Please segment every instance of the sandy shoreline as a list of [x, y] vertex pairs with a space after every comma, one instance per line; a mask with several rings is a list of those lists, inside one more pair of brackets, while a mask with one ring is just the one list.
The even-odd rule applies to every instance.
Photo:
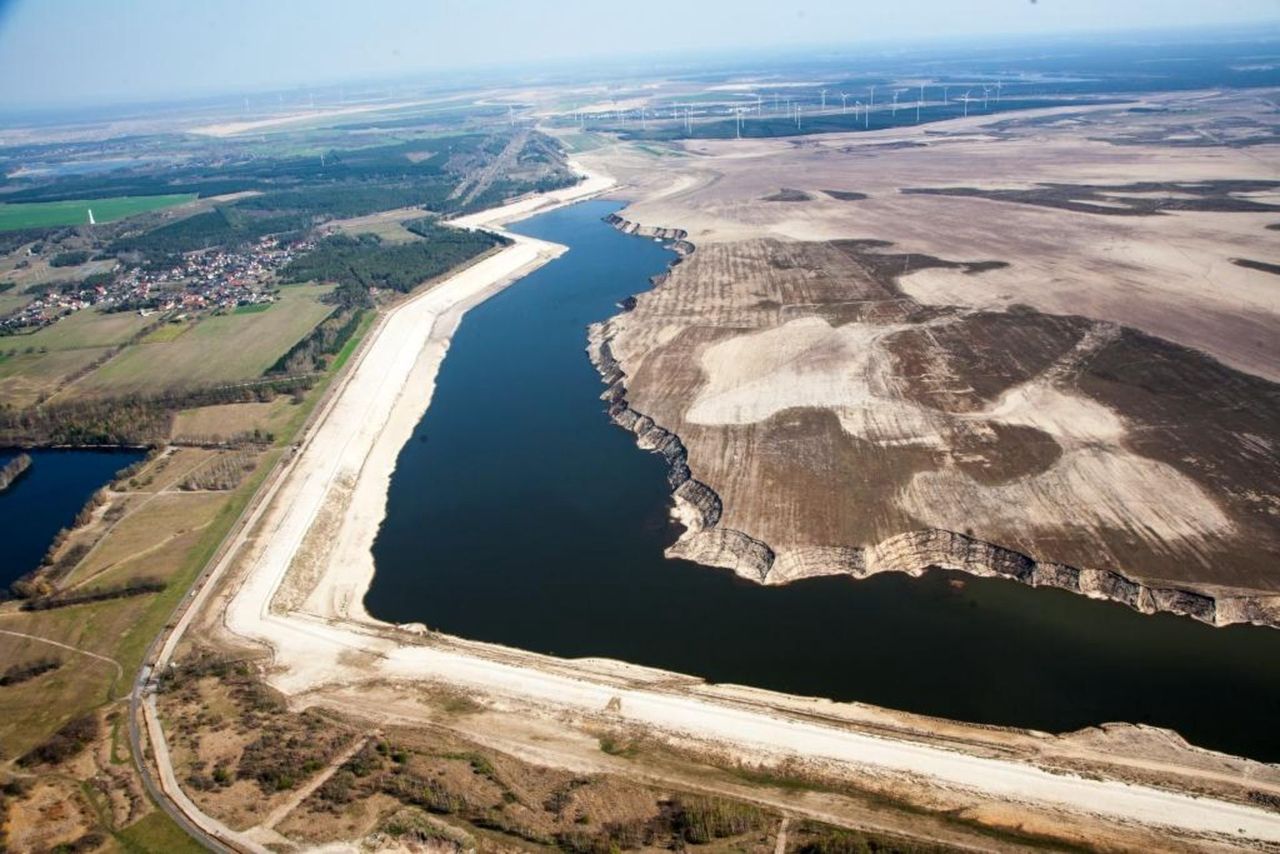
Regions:
[[[234, 567], [240, 577], [221, 619], [234, 636], [267, 645], [273, 652], [270, 684], [289, 695], [356, 684], [373, 678], [441, 682], [558, 713], [594, 715], [609, 707], [618, 722], [709, 743], [728, 744], [758, 760], [799, 756], [863, 773], [920, 775], [952, 789], [1018, 802], [1234, 839], [1252, 838], [1280, 842], [1280, 815], [1255, 808], [1143, 786], [1047, 771], [1028, 763], [972, 755], [952, 749], [864, 733], [779, 712], [787, 697], [764, 710], [746, 705], [733, 686], [701, 686], [699, 681], [616, 662], [563, 660], [489, 645], [442, 638], [424, 642], [411, 627], [397, 630], [368, 616], [361, 601], [375, 570], [370, 549], [386, 509], [387, 491], [398, 454], [431, 402], [435, 379], [453, 334], [466, 310], [564, 251], [566, 247], [512, 234], [513, 244], [401, 304], [386, 316], [312, 430], [215, 572]], [[457, 220], [464, 227], [492, 227], [604, 192], [614, 185], [612, 178], [589, 174], [579, 185]], [[158, 664], [168, 662], [189, 620], [215, 585], [206, 586], [164, 647]]]

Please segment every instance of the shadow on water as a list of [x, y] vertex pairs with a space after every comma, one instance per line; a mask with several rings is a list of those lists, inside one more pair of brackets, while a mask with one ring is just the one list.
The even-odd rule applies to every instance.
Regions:
[[378, 571], [365, 603], [372, 615], [394, 622], [420, 621], [448, 633], [566, 657], [602, 656], [789, 693], [858, 701], [967, 721], [1062, 731], [1110, 721], [1144, 722], [1174, 728], [1195, 744], [1267, 760], [1280, 758], [1280, 631], [1243, 627], [1216, 629], [1171, 615], [1148, 616], [1065, 592], [938, 571], [919, 579], [890, 574], [859, 581], [832, 577], [765, 589], [725, 571], [663, 558], [662, 550], [676, 535], [667, 517], [669, 501], [663, 461], [636, 448], [633, 435], [609, 423], [599, 396], [604, 388], [584, 352], [586, 325], [615, 313], [618, 300], [648, 288], [648, 277], [663, 270], [673, 255], [652, 241], [622, 235], [600, 221], [617, 203], [590, 202], [531, 218], [516, 230], [570, 246], [572, 250], [467, 314], [445, 360], [430, 409], [401, 453], [391, 485], [388, 514], [374, 547]]

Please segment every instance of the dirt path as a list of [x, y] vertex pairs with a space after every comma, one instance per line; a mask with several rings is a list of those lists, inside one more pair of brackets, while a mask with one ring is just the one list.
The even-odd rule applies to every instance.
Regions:
[[247, 832], [252, 833], [259, 828], [268, 830], [272, 829], [326, 782], [339, 768], [359, 752], [370, 740], [372, 736], [356, 738], [351, 745], [337, 756], [305, 785], [299, 788], [284, 802], [275, 809], [257, 825]]
[[34, 635], [4, 629], [0, 629], [0, 633], [35, 641], [57, 647], [105, 662], [113, 666], [119, 679], [123, 676], [123, 671], [121, 666], [115, 659], [82, 649], [71, 645]]

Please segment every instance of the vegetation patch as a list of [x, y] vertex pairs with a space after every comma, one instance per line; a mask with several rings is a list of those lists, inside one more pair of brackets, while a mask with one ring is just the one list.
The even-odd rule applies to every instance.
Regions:
[[1232, 258], [1231, 262], [1236, 265], [1244, 268], [1251, 269], [1276, 275], [1280, 275], [1280, 264], [1273, 263], [1243, 258]]
[[78, 266], [85, 263], [90, 259], [91, 253], [85, 250], [74, 250], [56, 253], [49, 261], [49, 267], [67, 267]]
[[809, 201], [813, 198], [807, 193], [798, 189], [784, 188], [777, 192], [762, 198], [762, 201], [771, 202], [800, 202]]
[[15, 685], [34, 679], [61, 666], [61, 662], [55, 659], [41, 659], [22, 665], [12, 665], [0, 673], [0, 687]]
[[19, 758], [17, 763], [22, 767], [29, 767], [41, 764], [57, 765], [79, 754], [92, 742], [96, 740], [101, 732], [97, 715], [91, 713], [71, 720], [46, 740]]
[[160, 592], [167, 587], [164, 582], [153, 579], [137, 579], [127, 583], [100, 589], [76, 592], [27, 600], [21, 605], [22, 611], [42, 611], [109, 600]]
[[342, 306], [362, 306], [368, 304], [368, 290], [375, 288], [407, 293], [423, 282], [440, 275], [497, 246], [509, 243], [506, 239], [481, 231], [471, 231], [415, 222], [411, 230], [425, 239], [409, 243], [387, 245], [375, 236], [367, 234], [354, 238], [343, 235], [334, 235], [324, 239], [314, 250], [294, 260], [281, 271], [282, 280], [288, 282], [324, 281], [337, 283], [338, 287], [335, 298]]
[[764, 812], [753, 805], [716, 798], [697, 796], [682, 796], [670, 801], [666, 809], [672, 829], [687, 842], [694, 844], [704, 844], [715, 840], [756, 831], [764, 827], [768, 820]]
[[29, 454], [21, 453], [0, 467], [0, 493], [8, 489], [29, 470], [32, 464], [32, 459]]

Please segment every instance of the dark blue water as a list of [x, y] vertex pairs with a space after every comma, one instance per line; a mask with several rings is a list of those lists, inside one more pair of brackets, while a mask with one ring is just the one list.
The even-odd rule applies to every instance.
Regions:
[[535, 217], [517, 230], [571, 246], [569, 252], [468, 313], [443, 364], [431, 408], [400, 455], [390, 491], [388, 514], [374, 548], [378, 571], [365, 603], [372, 615], [395, 622], [419, 621], [449, 633], [567, 657], [602, 656], [791, 693], [865, 702], [968, 721], [1063, 731], [1108, 721], [1146, 722], [1174, 728], [1194, 743], [1270, 761], [1280, 757], [1280, 631], [1243, 627], [1216, 629], [1171, 615], [1148, 616], [1065, 592], [936, 571], [921, 579], [889, 574], [857, 582], [846, 578], [814, 579], [779, 588], [762, 588], [725, 571], [662, 557], [677, 532], [669, 523], [665, 465], [605, 417], [600, 379], [584, 353], [587, 324], [617, 312], [616, 301], [643, 289], [673, 256], [654, 242], [622, 235], [599, 220], [617, 205], [594, 201]]
[[[25, 474], [6, 491], [0, 493], [0, 568], [0, 590], [38, 566], [53, 538], [61, 528], [70, 525], [79, 511], [96, 490], [109, 482], [115, 473], [142, 458], [144, 453], [137, 451], [59, 450], [29, 450], [33, 463]], [[18, 455], [18, 451], [8, 449], [0, 451], [0, 467]]]

